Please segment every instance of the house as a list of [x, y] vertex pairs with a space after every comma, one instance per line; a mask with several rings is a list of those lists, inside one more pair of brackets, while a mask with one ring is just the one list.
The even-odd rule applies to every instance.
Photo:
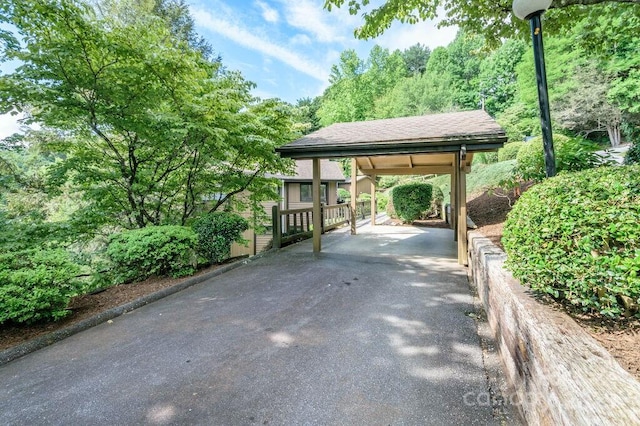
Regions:
[[[312, 193], [312, 183], [313, 179], [312, 160], [296, 160], [295, 175], [273, 175], [269, 176], [279, 181], [280, 207], [283, 210], [310, 208], [313, 206]], [[345, 178], [339, 163], [334, 161], [321, 160], [321, 201], [328, 205], [338, 204], [338, 185], [345, 182]], [[231, 251], [231, 256], [254, 255], [261, 252], [271, 243], [272, 235], [271, 223], [269, 222], [264, 233], [258, 234], [252, 229], [245, 232], [243, 238], [249, 242], [248, 247], [238, 244], [233, 244]], [[272, 208], [278, 201], [262, 203], [265, 210], [269, 215]], [[246, 216], [251, 216], [249, 212]]]
[[[359, 175], [357, 178], [357, 188], [356, 192], [359, 199], [361, 194], [367, 194], [371, 195], [372, 182], [372, 178], [367, 175]], [[338, 187], [346, 190], [350, 192], [351, 184], [351, 178], [347, 178], [345, 181], [338, 184]]]

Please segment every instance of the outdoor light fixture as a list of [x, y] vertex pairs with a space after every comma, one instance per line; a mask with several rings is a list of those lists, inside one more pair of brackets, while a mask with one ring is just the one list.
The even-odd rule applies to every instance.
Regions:
[[514, 0], [512, 7], [515, 16], [523, 20], [529, 20], [532, 34], [534, 54], [540, 111], [540, 115], [543, 139], [544, 154], [546, 173], [547, 177], [555, 176], [556, 172], [549, 104], [545, 65], [542, 32], [541, 15], [552, 5], [552, 0]]

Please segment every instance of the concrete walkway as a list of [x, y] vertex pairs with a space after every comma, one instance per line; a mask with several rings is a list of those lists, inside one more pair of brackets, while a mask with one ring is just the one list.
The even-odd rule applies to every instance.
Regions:
[[313, 257], [310, 240], [291, 247], [81, 333], [0, 367], [0, 425], [63, 424], [67, 425], [192, 424], [215, 425], [483, 425], [496, 423], [490, 407], [477, 401], [487, 401], [486, 377], [474, 321], [465, 314], [473, 309], [465, 270], [457, 265], [453, 235], [450, 230], [380, 226], [359, 228], [359, 236], [351, 237], [343, 230], [323, 237], [323, 253]]

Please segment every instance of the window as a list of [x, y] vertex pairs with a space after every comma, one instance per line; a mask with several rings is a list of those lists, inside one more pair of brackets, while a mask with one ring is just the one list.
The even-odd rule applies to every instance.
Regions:
[[[300, 183], [300, 202], [313, 202], [312, 191], [312, 184], [308, 183]], [[321, 202], [327, 204], [327, 184], [321, 184]]]

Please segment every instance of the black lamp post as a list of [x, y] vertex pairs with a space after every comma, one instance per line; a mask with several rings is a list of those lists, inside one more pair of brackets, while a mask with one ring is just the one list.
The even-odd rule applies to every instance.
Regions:
[[550, 114], [543, 45], [541, 15], [551, 6], [552, 0], [513, 0], [513, 11], [516, 16], [521, 19], [530, 21], [533, 43], [534, 55], [540, 112], [546, 173], [547, 177], [555, 176], [556, 170]]

